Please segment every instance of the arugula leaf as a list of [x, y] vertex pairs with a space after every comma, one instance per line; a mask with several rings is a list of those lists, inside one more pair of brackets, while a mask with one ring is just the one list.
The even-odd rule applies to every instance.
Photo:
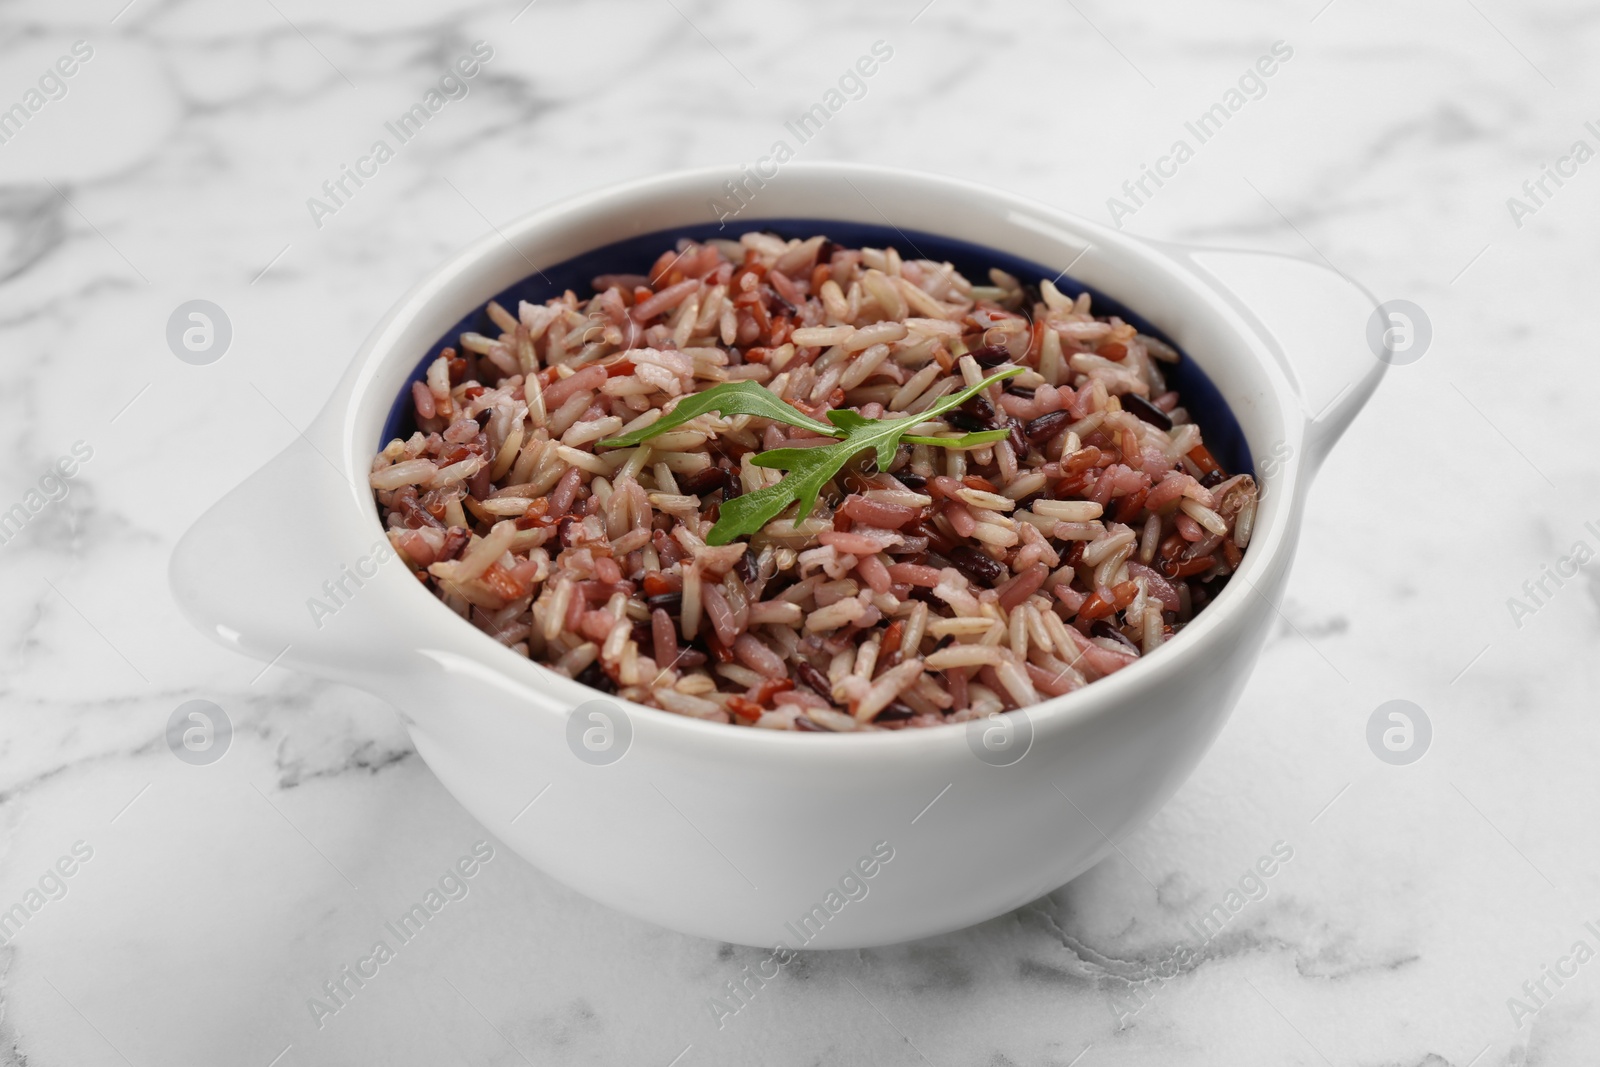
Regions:
[[[988, 386], [1021, 373], [1024, 367], [1012, 367], [938, 401], [925, 412], [892, 420], [872, 420], [848, 409], [829, 411], [826, 416], [845, 437], [837, 444], [819, 447], [774, 449], [751, 458], [752, 465], [789, 472], [779, 483], [722, 503], [718, 521], [707, 534], [708, 545], [723, 545], [756, 532], [794, 503], [798, 503], [795, 525], [812, 513], [818, 493], [850, 460], [863, 451], [875, 450], [878, 468], [885, 471], [892, 463], [899, 445], [912, 428], [957, 407]], [[911, 437], [911, 442], [947, 447], [972, 447], [1006, 438], [1008, 429], [970, 433], [957, 438]]]
[[752, 456], [752, 465], [786, 471], [788, 476], [770, 486], [722, 502], [718, 521], [707, 534], [707, 543], [716, 547], [755, 533], [793, 504], [798, 504], [795, 525], [810, 515], [821, 489], [856, 455], [873, 450], [879, 470], [888, 470], [902, 442], [950, 448], [972, 448], [1006, 439], [1009, 429], [987, 430], [950, 437], [910, 435], [910, 430], [956, 408], [989, 386], [1022, 373], [1025, 368], [1015, 365], [933, 403], [926, 411], [892, 420], [869, 419], [850, 409], [829, 410], [826, 424], [807, 417], [754, 382], [725, 383], [683, 398], [670, 414], [645, 427], [622, 436], [598, 442], [603, 447], [632, 447], [713, 410], [725, 416], [745, 414], [769, 419], [838, 439], [836, 444], [802, 448], [778, 448]]
[[1006, 439], [1010, 434], [1010, 429], [999, 429], [973, 432], [953, 437], [933, 437], [907, 434], [901, 437], [902, 443], [921, 444], [960, 449], [976, 447]]
[[716, 411], [724, 417], [741, 414], [758, 416], [828, 436], [839, 436], [833, 427], [808, 417], [758, 384], [750, 381], [721, 383], [708, 390], [683, 397], [672, 411], [649, 425], [622, 436], [597, 442], [599, 447], [632, 447], [711, 411]]
[[1016, 376], [1024, 372], [1027, 368], [1020, 366], [1008, 366], [976, 384], [942, 398], [934, 403], [929, 409], [915, 417], [922, 421], [939, 416], [960, 406], [983, 390], [996, 383]]

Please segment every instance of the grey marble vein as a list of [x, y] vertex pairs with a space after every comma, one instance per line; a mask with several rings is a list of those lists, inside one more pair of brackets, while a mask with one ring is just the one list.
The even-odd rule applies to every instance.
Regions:
[[[0, 108], [10, 106], [77, 39], [95, 55], [0, 151], [1, 512], [79, 438], [96, 449], [71, 491], [0, 548], [0, 910], [23, 899], [49, 865], [82, 841], [94, 857], [0, 949], [0, 1061], [18, 1064], [654, 1063], [659, 1064], [1307, 1064], [1484, 1067], [1591, 1063], [1600, 1032], [1600, 965], [1587, 965], [1517, 1024], [1506, 1006], [1600, 919], [1594, 638], [1600, 625], [1600, 565], [1587, 565], [1518, 625], [1506, 605], [1600, 515], [1594, 444], [1593, 235], [1600, 216], [1600, 163], [1586, 163], [1518, 227], [1506, 203], [1598, 120], [1592, 62], [1600, 16], [1581, 3], [1380, 5], [1364, 1], [1127, 6], [979, 0], [773, 6], [678, 0], [216, 5], [184, 0], [33, 1], [0, 10]], [[424, 270], [496, 223], [575, 191], [675, 167], [752, 160], [855, 54], [882, 37], [896, 58], [802, 156], [894, 163], [986, 181], [1102, 221], [1108, 199], [1275, 39], [1294, 43], [1294, 64], [1125, 225], [1137, 234], [1324, 256], [1380, 293], [1422, 303], [1436, 334], [1426, 358], [1396, 371], [1319, 475], [1283, 613], [1228, 728], [1179, 795], [1115, 855], [1067, 887], [973, 929], [879, 950], [804, 954], [720, 1029], [707, 1000], [758, 954], [657, 929], [591, 903], [500, 850], [468, 897], [321, 1030], [305, 1005], [381, 920], [483, 834], [428, 773], [395, 715], [375, 698], [233, 657], [192, 632], [165, 592], [166, 555], [191, 520], [304, 426], [367, 329]], [[496, 49], [481, 78], [320, 228], [305, 204], [472, 40]], [[1365, 746], [1367, 716], [1393, 697], [1423, 705], [1435, 725], [1434, 751], [1410, 767], [1382, 765]], [[236, 732], [226, 759], [205, 769], [173, 760], [162, 739], [169, 714], [190, 698], [224, 706]], [[178, 364], [163, 341], [167, 314], [197, 295], [224, 306], [235, 346], [211, 367]], [[1193, 927], [1277, 840], [1296, 856], [1211, 938]]]

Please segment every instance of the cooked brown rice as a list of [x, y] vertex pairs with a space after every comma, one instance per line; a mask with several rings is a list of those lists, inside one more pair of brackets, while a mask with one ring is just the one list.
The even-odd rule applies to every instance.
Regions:
[[[1223, 473], [1162, 373], [1179, 353], [1114, 316], [1095, 317], [1088, 294], [1069, 298], [1046, 279], [1033, 288], [996, 269], [978, 286], [945, 263], [904, 259], [896, 248], [845, 249], [820, 236], [788, 241], [753, 231], [736, 241], [679, 242], [644, 276], [601, 276], [587, 300], [570, 291], [542, 305], [486, 306], [499, 336], [463, 333], [410, 389], [417, 430], [376, 455], [370, 481], [397, 553], [448, 607], [514, 651], [605, 692], [683, 715], [762, 728], [841, 731], [906, 728], [958, 722], [1070, 692], [1151, 654], [1208, 602], [1237, 567], [1250, 538], [1258, 496], [1252, 477]], [[755, 381], [811, 418], [846, 406], [873, 420], [915, 414], [1006, 365], [1027, 369], [913, 431], [925, 437], [1009, 428], [1007, 440], [968, 449], [903, 444], [889, 471], [875, 471], [868, 452], [849, 463], [797, 525], [792, 507], [755, 534], [721, 547], [705, 543], [721, 502], [785, 477], [749, 461], [760, 451], [833, 442], [759, 417], [704, 415], [628, 449], [596, 445], [656, 421], [681, 397], [730, 381]]]

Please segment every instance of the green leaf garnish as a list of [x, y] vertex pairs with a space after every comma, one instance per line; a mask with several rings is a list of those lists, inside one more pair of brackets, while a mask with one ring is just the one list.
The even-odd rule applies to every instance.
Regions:
[[683, 397], [672, 411], [646, 426], [619, 437], [598, 441], [598, 446], [619, 448], [635, 446], [653, 437], [682, 425], [708, 412], [715, 411], [725, 417], [735, 415], [754, 415], [827, 436], [837, 436], [837, 431], [831, 426], [808, 417], [757, 383], [742, 381], [721, 384], [710, 389]]
[[1006, 439], [1009, 430], [980, 431], [951, 437], [908, 436], [909, 430], [958, 407], [990, 385], [1022, 373], [1025, 367], [1015, 366], [1004, 369], [978, 383], [939, 399], [924, 412], [892, 420], [874, 420], [848, 409], [827, 411], [828, 424], [811, 419], [754, 382], [725, 383], [682, 399], [673, 411], [648, 426], [620, 437], [597, 442], [603, 447], [631, 447], [714, 410], [724, 417], [743, 414], [766, 418], [840, 440], [829, 446], [770, 449], [751, 458], [753, 465], [789, 472], [779, 483], [722, 502], [719, 518], [706, 537], [709, 545], [723, 545], [756, 532], [797, 502], [796, 525], [812, 513], [818, 492], [854, 457], [871, 449], [880, 470], [888, 470], [902, 441], [947, 448], [972, 448]]
[[975, 447], [1003, 440], [1010, 436], [1010, 430], [977, 431], [950, 437], [932, 437], [906, 434], [901, 439], [902, 443], [921, 444], [961, 449]]

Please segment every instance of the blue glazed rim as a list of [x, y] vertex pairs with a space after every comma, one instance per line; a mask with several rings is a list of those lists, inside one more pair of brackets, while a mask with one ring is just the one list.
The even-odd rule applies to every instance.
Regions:
[[[585, 299], [593, 293], [592, 280], [601, 274], [647, 274], [663, 251], [673, 247], [678, 239], [736, 238], [738, 233], [755, 229], [787, 239], [824, 235], [843, 247], [900, 247], [918, 258], [949, 262], [967, 278], [985, 282], [990, 268], [997, 267], [1029, 285], [1050, 277], [1062, 292], [1073, 297], [1088, 291], [1095, 315], [1117, 315], [1143, 333], [1157, 338], [1180, 352], [1180, 362], [1162, 367], [1169, 386], [1179, 392], [1192, 420], [1200, 426], [1205, 444], [1228, 474], [1255, 473], [1246, 438], [1222, 395], [1200, 366], [1162, 331], [1127, 306], [1066, 274], [1023, 258], [950, 237], [890, 226], [807, 218], [761, 219], [735, 229], [712, 223], [670, 228], [639, 235], [596, 248], [530, 275], [494, 295], [491, 299], [512, 310], [521, 299], [537, 305], [570, 289]], [[412, 382], [420, 381], [445, 347], [456, 347], [460, 333], [472, 331], [495, 337], [500, 331], [487, 315], [487, 300], [444, 333], [419, 361], [390, 408], [377, 449], [415, 430], [410, 401]]]

